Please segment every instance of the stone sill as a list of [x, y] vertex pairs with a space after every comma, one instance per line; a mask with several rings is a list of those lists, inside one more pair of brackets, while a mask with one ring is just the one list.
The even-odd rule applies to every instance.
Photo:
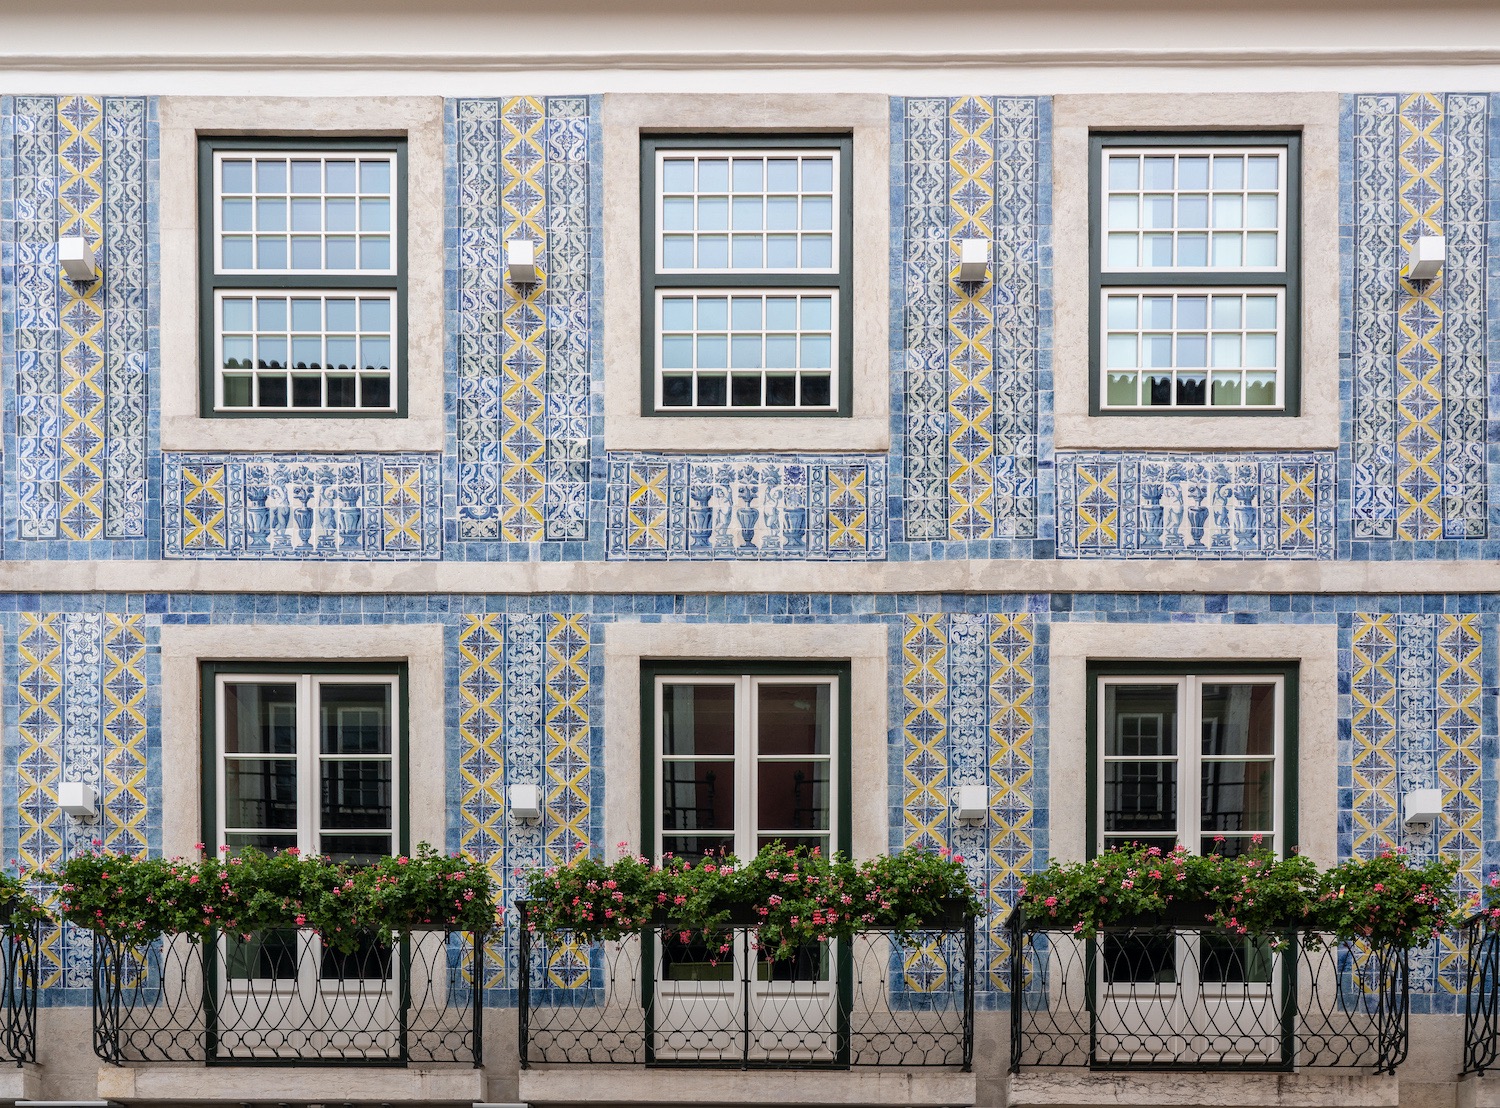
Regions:
[[1395, 1108], [1399, 1099], [1399, 1079], [1394, 1076], [1326, 1073], [1143, 1072], [1094, 1072], [1078, 1070], [1045, 1069], [1025, 1071], [1009, 1079], [1007, 1103], [1011, 1108], [1092, 1108], [1102, 1105], [1117, 1105], [1123, 1108], [1213, 1108], [1225, 1105], [1253, 1108]]
[[42, 1067], [32, 1064], [6, 1065], [0, 1068], [0, 1102], [8, 1102], [20, 1100], [36, 1100], [42, 1096]]
[[947, 1069], [868, 1068], [833, 1071], [809, 1070], [746, 1070], [663, 1068], [582, 1064], [535, 1067], [519, 1072], [519, 1100], [535, 1105], [657, 1105], [672, 1103], [729, 1108], [742, 1105], [801, 1104], [856, 1106], [908, 1106], [912, 1108], [961, 1108], [976, 1102], [976, 1075]]
[[1500, 1108], [1500, 1073], [1493, 1079], [1487, 1079], [1481, 1075], [1470, 1074], [1459, 1078], [1456, 1102], [1458, 1108]]
[[483, 1070], [471, 1068], [280, 1066], [251, 1067], [186, 1065], [100, 1066], [97, 1084], [100, 1099], [122, 1102], [280, 1102], [292, 1104], [321, 1103], [406, 1103], [471, 1105], [484, 1099]]

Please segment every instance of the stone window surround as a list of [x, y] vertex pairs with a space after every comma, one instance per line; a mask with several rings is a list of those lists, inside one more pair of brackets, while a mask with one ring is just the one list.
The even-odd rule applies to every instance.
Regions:
[[[1053, 98], [1054, 184], [1053, 256], [1055, 445], [1059, 449], [1284, 449], [1337, 448], [1339, 440], [1339, 96], [1335, 93], [1156, 94], [1062, 95]], [[1300, 414], [1296, 416], [1253, 415], [1155, 416], [1147, 414], [1090, 415], [1091, 335], [1088, 330], [1090, 286], [1089, 249], [1090, 215], [1089, 136], [1098, 131], [1200, 132], [1273, 131], [1301, 133], [1301, 271]]]
[[[436, 451], [444, 447], [444, 111], [441, 97], [302, 98], [165, 96], [158, 101], [160, 129], [161, 449], [206, 451], [329, 450]], [[404, 336], [408, 400], [406, 417], [204, 417], [199, 413], [198, 136], [401, 137], [407, 138], [407, 328]]]
[[175, 770], [162, 778], [162, 844], [165, 855], [192, 855], [195, 843], [205, 840], [201, 820], [202, 759], [200, 661], [246, 662], [291, 661], [308, 663], [385, 661], [406, 662], [408, 673], [408, 760], [404, 769], [409, 807], [409, 841], [412, 848], [424, 841], [444, 850], [446, 841], [446, 801], [444, 708], [444, 629], [441, 624], [363, 626], [352, 636], [349, 628], [310, 625], [162, 626], [160, 633], [162, 706], [161, 761]]
[[[1302, 852], [1324, 866], [1337, 863], [1338, 821], [1338, 631], [1334, 625], [1150, 624], [1057, 623], [1051, 626], [1049, 650], [1049, 810], [1055, 813], [1078, 811], [1078, 797], [1087, 795], [1087, 702], [1090, 695], [1086, 669], [1089, 661], [1110, 660], [1181, 662], [1290, 660], [1298, 663], [1298, 723], [1296, 764], [1285, 767], [1297, 784], [1297, 841]], [[1085, 819], [1053, 820], [1049, 853], [1060, 861], [1084, 859], [1089, 845]]]
[[[890, 214], [890, 108], [887, 96], [868, 94], [793, 95], [779, 94], [631, 94], [605, 94], [602, 111], [603, 174], [605, 445], [608, 450], [736, 451], [849, 450], [885, 451], [890, 445], [889, 236]], [[850, 417], [699, 416], [643, 416], [641, 402], [641, 201], [640, 134], [717, 132], [747, 133], [852, 132], [854, 186], [852, 405]]]
[[872, 857], [888, 850], [888, 763], [887, 676], [889, 661], [888, 630], [884, 624], [656, 624], [617, 622], [604, 627], [604, 780], [609, 783], [605, 791], [604, 838], [607, 854], [613, 855], [617, 843], [626, 842], [634, 849], [641, 846], [641, 664], [644, 659], [692, 662], [707, 660], [786, 661], [833, 660], [851, 663], [850, 688], [842, 691], [851, 707], [850, 778], [852, 809], [850, 853], [857, 858]]

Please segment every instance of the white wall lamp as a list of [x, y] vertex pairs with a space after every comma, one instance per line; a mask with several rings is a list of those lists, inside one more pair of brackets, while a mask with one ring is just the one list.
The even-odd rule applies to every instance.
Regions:
[[977, 823], [985, 821], [989, 814], [989, 790], [986, 784], [965, 784], [957, 787], [954, 808], [955, 819], [963, 823]]
[[506, 262], [507, 278], [510, 283], [520, 285], [535, 284], [539, 278], [536, 262], [536, 243], [532, 240], [517, 238], [509, 240], [506, 244]]
[[1408, 247], [1406, 274], [1407, 279], [1413, 281], [1428, 281], [1436, 277], [1444, 264], [1446, 251], [1446, 240], [1444, 235], [1421, 235]]
[[516, 783], [509, 786], [507, 796], [511, 816], [520, 822], [535, 822], [541, 820], [541, 790], [537, 784]]
[[64, 236], [59, 238], [57, 248], [59, 264], [69, 280], [78, 283], [88, 283], [97, 279], [97, 260], [93, 250], [83, 236]]
[[1443, 818], [1443, 795], [1440, 789], [1420, 789], [1405, 792], [1402, 802], [1402, 821], [1407, 830], [1416, 834], [1426, 834], [1431, 832], [1438, 821]]
[[991, 250], [990, 240], [982, 238], [961, 238], [959, 242], [959, 265], [958, 280], [963, 283], [978, 283], [984, 281], [988, 273]]
[[65, 813], [82, 823], [91, 824], [97, 821], [99, 816], [98, 793], [94, 786], [80, 781], [63, 781], [58, 786], [57, 796], [59, 805]]

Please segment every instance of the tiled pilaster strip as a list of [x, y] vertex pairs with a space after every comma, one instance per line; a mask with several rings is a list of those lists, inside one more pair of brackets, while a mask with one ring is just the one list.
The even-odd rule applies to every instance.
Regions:
[[456, 495], [457, 537], [462, 540], [499, 538], [500, 522], [500, 402], [503, 377], [501, 367], [501, 315], [504, 257], [499, 195], [500, 153], [500, 102], [488, 99], [455, 101], [454, 111], [457, 212], [455, 273], [452, 278], [456, 283]]
[[1351, 493], [1349, 502], [1354, 540], [1396, 538], [1396, 316], [1399, 261], [1396, 159], [1398, 98], [1388, 94], [1355, 97], [1353, 166], [1352, 375]]
[[1488, 469], [1485, 445], [1489, 411], [1486, 376], [1488, 259], [1489, 138], [1488, 95], [1446, 94], [1445, 153], [1446, 183], [1442, 226], [1446, 241], [1446, 257], [1440, 277], [1443, 285], [1443, 386], [1441, 492], [1444, 539], [1481, 539], [1488, 536]]
[[1032, 97], [1002, 97], [995, 101], [994, 142], [1003, 155], [994, 158], [995, 185], [991, 221], [993, 226], [990, 307], [993, 323], [991, 401], [994, 481], [993, 514], [996, 536], [1034, 537], [1037, 532], [1037, 438], [1040, 281], [1040, 254], [1038, 238], [1038, 180], [1041, 139], [1040, 102]]
[[990, 816], [986, 824], [985, 867], [986, 930], [981, 942], [979, 977], [991, 990], [1009, 990], [1007, 959], [1009, 947], [1004, 935], [1004, 921], [1020, 897], [1021, 887], [1034, 862], [1046, 860], [1045, 846], [1037, 856], [1035, 811], [1047, 804], [1046, 796], [1038, 795], [1034, 750], [1036, 669], [1035, 620], [1031, 614], [991, 613], [987, 618], [989, 666], [988, 705]]
[[589, 100], [583, 97], [557, 97], [546, 100], [546, 190], [549, 200], [546, 213], [546, 412], [544, 428], [546, 447], [545, 537], [550, 540], [584, 541], [587, 537], [589, 500], [592, 330], [590, 324], [590, 294], [596, 275], [591, 272], [590, 119]]
[[104, 537], [111, 539], [144, 539], [147, 535], [148, 489], [148, 410], [150, 406], [150, 346], [151, 306], [156, 268], [148, 243], [150, 184], [149, 172], [151, 105], [145, 98], [110, 97], [104, 100], [104, 209], [102, 265], [105, 352]]
[[906, 541], [915, 542], [947, 539], [947, 377], [946, 300], [948, 255], [948, 205], [947, 100], [935, 98], [912, 98], [905, 102], [904, 160], [905, 164], [904, 250], [900, 270], [905, 295], [900, 320], [904, 358], [904, 467], [902, 488]]
[[56, 264], [58, 104], [52, 97], [22, 96], [9, 101], [15, 107], [8, 119], [13, 130], [12, 173], [5, 183], [12, 190], [13, 216], [10, 235], [14, 256], [6, 292], [10, 318], [4, 332], [13, 363], [16, 419], [15, 459], [17, 536], [22, 539], [48, 539], [60, 536], [58, 481], [62, 466], [58, 429], [62, 420], [59, 354], [59, 289]]
[[948, 116], [950, 230], [947, 301], [948, 345], [948, 538], [963, 541], [989, 539], [995, 536], [993, 357], [994, 333], [992, 277], [979, 284], [958, 281], [958, 241], [969, 236], [993, 242], [995, 197], [995, 109], [987, 98], [965, 97], [953, 103]]
[[500, 397], [500, 454], [501, 466], [500, 539], [511, 542], [532, 542], [544, 537], [544, 498], [547, 451], [543, 429], [546, 410], [548, 267], [545, 117], [542, 101], [532, 96], [505, 100], [501, 113], [501, 199], [502, 243], [521, 237], [535, 242], [542, 265], [536, 283], [523, 286], [502, 283], [502, 389]]
[[[1416, 282], [1402, 278], [1398, 311], [1397, 451], [1398, 459], [1397, 536], [1402, 539], [1432, 540], [1442, 537], [1442, 501], [1443, 353], [1444, 277], [1441, 272], [1431, 281]], [[1399, 147], [1401, 242], [1407, 248], [1418, 236], [1442, 234], [1444, 178], [1444, 106], [1437, 95], [1416, 93], [1402, 99]]]

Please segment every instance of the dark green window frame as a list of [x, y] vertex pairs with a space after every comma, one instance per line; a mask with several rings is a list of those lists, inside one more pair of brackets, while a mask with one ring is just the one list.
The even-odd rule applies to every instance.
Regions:
[[291, 676], [358, 675], [397, 679], [398, 699], [396, 721], [399, 731], [394, 747], [394, 755], [401, 769], [397, 794], [395, 839], [401, 854], [410, 854], [409, 757], [409, 684], [408, 665], [405, 661], [373, 662], [284, 661], [200, 661], [201, 839], [210, 854], [216, 855], [220, 845], [217, 808], [217, 717], [218, 711], [217, 678], [221, 676], [274, 674]]
[[1101, 660], [1088, 662], [1086, 668], [1086, 744], [1087, 836], [1086, 857], [1093, 858], [1098, 853], [1099, 829], [1098, 801], [1100, 789], [1098, 735], [1100, 703], [1098, 693], [1099, 679], [1113, 677], [1157, 677], [1172, 678], [1192, 676], [1280, 677], [1283, 682], [1282, 785], [1283, 803], [1280, 854], [1289, 856], [1298, 850], [1298, 716], [1300, 663], [1292, 661], [1247, 659], [1202, 661], [1186, 660], [1148, 661]]
[[[1295, 417], [1300, 415], [1301, 369], [1301, 134], [1296, 132], [1149, 132], [1092, 133], [1089, 148], [1089, 271], [1090, 415], [1111, 417], [1208, 416], [1219, 418], [1244, 417]], [[1167, 149], [1223, 146], [1276, 148], [1286, 150], [1286, 217], [1285, 268], [1280, 272], [1211, 271], [1106, 273], [1102, 270], [1104, 226], [1101, 209], [1103, 153], [1107, 148], [1155, 146]], [[1129, 409], [1104, 407], [1102, 396], [1102, 298], [1104, 289], [1172, 286], [1282, 289], [1284, 304], [1282, 406], [1274, 409], [1214, 408], [1210, 405]]]
[[[199, 200], [198, 205], [199, 247], [200, 415], [205, 418], [256, 419], [386, 419], [406, 417], [408, 400], [407, 365], [407, 140], [403, 138], [351, 138], [332, 136], [284, 138], [268, 137], [200, 137], [198, 153]], [[215, 215], [217, 200], [213, 166], [215, 153], [226, 151], [271, 151], [312, 152], [378, 152], [395, 154], [395, 199], [391, 222], [397, 240], [395, 275], [324, 275], [319, 273], [219, 275], [216, 271]], [[394, 296], [393, 315], [396, 335], [392, 350], [395, 410], [332, 409], [217, 410], [214, 405], [217, 373], [217, 330], [216, 293], [230, 289], [263, 290], [289, 289], [390, 291]]]
[[[853, 326], [853, 141], [850, 133], [696, 134], [642, 135], [640, 155], [641, 191], [641, 306], [642, 414], [681, 418], [847, 418], [852, 414]], [[838, 274], [692, 273], [659, 273], [656, 264], [657, 153], [666, 150], [738, 148], [750, 149], [799, 149], [818, 147], [839, 149]], [[661, 407], [656, 404], [657, 291], [675, 288], [750, 288], [837, 289], [838, 385], [834, 409], [814, 410], [756, 408], [751, 410]]]
[[641, 735], [640, 747], [642, 852], [654, 853], [657, 830], [657, 792], [656, 719], [657, 712], [656, 683], [658, 677], [750, 676], [832, 677], [838, 681], [837, 732], [834, 770], [838, 793], [830, 827], [831, 853], [851, 851], [852, 818], [851, 777], [851, 662], [696, 660], [643, 660], [640, 669]]

